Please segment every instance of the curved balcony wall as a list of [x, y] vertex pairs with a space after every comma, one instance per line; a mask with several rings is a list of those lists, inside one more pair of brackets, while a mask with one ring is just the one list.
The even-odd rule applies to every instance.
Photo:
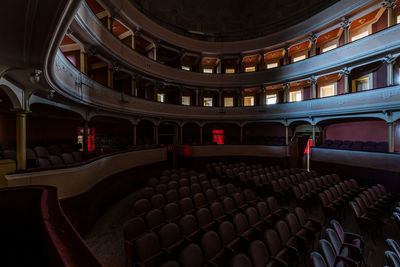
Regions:
[[166, 161], [166, 149], [151, 149], [147, 150], [127, 152], [103, 158], [82, 166], [72, 168], [51, 170], [17, 174], [5, 175], [8, 182], [8, 186], [35, 185], [48, 185], [57, 187], [59, 199], [64, 199], [74, 197], [87, 192], [106, 178], [129, 169], [137, 167]]
[[75, 17], [75, 21], [72, 23], [71, 28], [75, 35], [83, 43], [97, 47], [100, 53], [104, 53], [110, 61], [118, 62], [122, 66], [132, 72], [139, 72], [154, 79], [161, 79], [165, 82], [170, 83], [184, 84], [184, 85], [210, 88], [233, 88], [280, 84], [285, 82], [296, 81], [314, 76], [328, 74], [340, 70], [345, 67], [358, 66], [379, 60], [389, 54], [396, 54], [400, 52], [400, 41], [397, 37], [400, 33], [400, 25], [397, 25], [343, 46], [317, 56], [312, 57], [302, 61], [268, 70], [249, 73], [242, 73], [233, 75], [221, 74], [205, 74], [185, 71], [166, 66], [142, 55], [136, 52], [125, 45], [102, 25], [101, 23], [86, 5], [82, 5]]
[[[308, 121], [310, 117], [337, 116], [358, 113], [368, 113], [377, 112], [382, 116], [386, 116], [381, 111], [396, 110], [400, 101], [400, 85], [390, 87], [331, 97], [299, 102], [264, 106], [223, 108], [175, 105], [159, 103], [129, 96], [124, 96], [124, 101], [121, 101], [121, 93], [114, 91], [95, 82], [79, 72], [59, 51], [51, 68], [47, 74], [49, 81], [59, 93], [77, 102], [102, 110], [138, 117], [143, 117], [147, 116], [165, 119], [190, 120], [236, 120], [241, 121], [264, 120], [278, 120], [283, 121], [304, 118]], [[395, 28], [400, 31], [400, 26]]]

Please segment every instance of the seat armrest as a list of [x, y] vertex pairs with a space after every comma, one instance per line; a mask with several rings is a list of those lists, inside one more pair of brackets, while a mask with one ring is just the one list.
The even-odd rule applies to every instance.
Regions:
[[284, 267], [288, 266], [288, 264], [282, 260], [276, 257], [272, 256], [270, 258], [274, 261], [278, 263], [279, 266], [284, 266]]
[[360, 239], [361, 243], [364, 244], [364, 241], [363, 236], [353, 233], [349, 232], [345, 232], [344, 234], [345, 240], [347, 240], [351, 238], [352, 239]]
[[291, 251], [291, 252], [295, 253], [295, 255], [299, 256], [299, 251], [295, 248], [291, 246], [284, 244], [282, 244], [282, 247], [284, 247]]
[[213, 267], [218, 267], [216, 264], [206, 259], [204, 260], [207, 265]]
[[362, 258], [362, 253], [361, 249], [351, 244], [345, 243], [344, 242], [341, 248], [341, 251], [346, 247], [349, 251], [352, 256], [351, 258], [356, 258], [357, 260], [361, 260]]
[[335, 267], [336, 265], [339, 261], [341, 261], [347, 266], [352, 267], [356, 267], [358, 266], [358, 262], [355, 261], [349, 258], [340, 256], [337, 256], [336, 260], [335, 261]]
[[303, 244], [300, 245], [308, 246], [307, 245], [307, 240], [303, 237], [295, 233], [291, 233], [290, 236], [294, 237]]
[[161, 252], [163, 253], [163, 256], [167, 256], [165, 255], [171, 256], [172, 254], [172, 252], [165, 248], [161, 248]]

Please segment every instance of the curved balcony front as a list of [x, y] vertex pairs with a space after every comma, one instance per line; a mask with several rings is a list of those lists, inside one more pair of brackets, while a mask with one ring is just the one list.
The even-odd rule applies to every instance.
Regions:
[[287, 120], [303, 118], [347, 115], [358, 113], [367, 113], [398, 110], [400, 101], [400, 85], [348, 94], [299, 102], [251, 107], [236, 107], [228, 108], [206, 107], [187, 106], [159, 103], [125, 95], [98, 84], [80, 72], [58, 51], [51, 69], [46, 71], [47, 80], [59, 93], [79, 103], [101, 110], [123, 114], [134, 117], [143, 117], [147, 116], [162, 119], [173, 119], [182, 121], [189, 120], [229, 120], [246, 121], [269, 120]]

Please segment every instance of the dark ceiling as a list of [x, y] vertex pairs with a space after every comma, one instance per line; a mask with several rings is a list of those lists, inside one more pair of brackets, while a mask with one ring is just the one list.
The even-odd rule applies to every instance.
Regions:
[[340, 0], [230, 0], [139, 0], [131, 0], [139, 10], [154, 21], [168, 29], [186, 36], [198, 39], [212, 41], [237, 41], [251, 39], [266, 35], [283, 29], [305, 20]]

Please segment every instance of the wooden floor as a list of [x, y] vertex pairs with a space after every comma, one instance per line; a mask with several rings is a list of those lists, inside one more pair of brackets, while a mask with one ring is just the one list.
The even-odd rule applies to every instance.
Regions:
[[[102, 216], [97, 223], [90, 234], [85, 239], [87, 244], [99, 258], [105, 267], [125, 267], [125, 257], [124, 252], [122, 226], [124, 222], [133, 217], [133, 203], [140, 198], [140, 194], [136, 192], [125, 198], [115, 205]], [[380, 267], [386, 265], [384, 253], [387, 248], [385, 241], [387, 237], [400, 242], [400, 231], [392, 218], [382, 229], [378, 236], [375, 239], [376, 244], [368, 237], [364, 237], [365, 241], [365, 259], [368, 267]], [[343, 218], [339, 219], [345, 231], [359, 233], [358, 227], [353, 217], [349, 208], [346, 208]], [[323, 223], [324, 219], [321, 207], [316, 200], [312, 208], [306, 211], [308, 216]], [[296, 205], [294, 199], [290, 199], [280, 204], [292, 211]], [[325, 229], [330, 226], [327, 223], [323, 228], [321, 238], [325, 238]], [[308, 253], [306, 265], [302, 262], [301, 266], [311, 266]], [[315, 243], [315, 250], [318, 250], [318, 239]]]

